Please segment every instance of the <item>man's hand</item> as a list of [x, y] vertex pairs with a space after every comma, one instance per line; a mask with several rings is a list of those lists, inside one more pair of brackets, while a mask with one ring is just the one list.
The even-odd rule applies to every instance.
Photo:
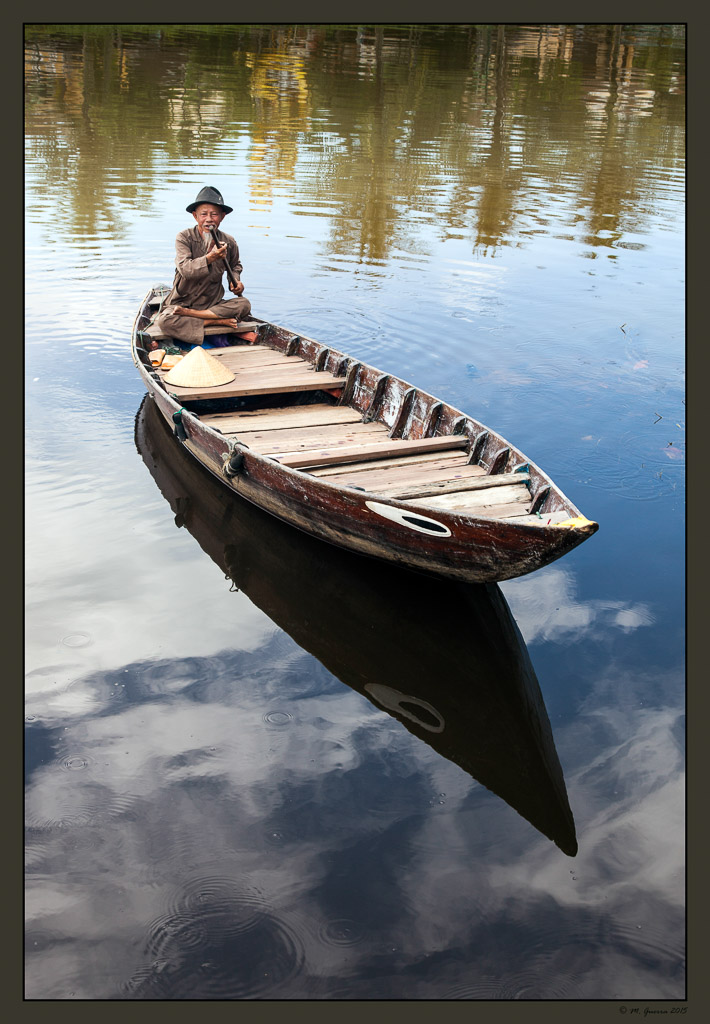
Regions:
[[227, 244], [225, 243], [219, 246], [215, 246], [207, 252], [206, 257], [207, 262], [211, 264], [212, 263], [219, 259], [225, 259], [227, 254]]
[[233, 286], [230, 282], [229, 288], [235, 295], [239, 296], [243, 293], [244, 289], [244, 285], [241, 281], [237, 281]]

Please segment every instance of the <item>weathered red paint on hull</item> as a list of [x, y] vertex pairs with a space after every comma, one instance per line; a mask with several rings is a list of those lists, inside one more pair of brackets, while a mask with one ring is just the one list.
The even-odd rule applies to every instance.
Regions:
[[[467, 582], [497, 582], [527, 574], [567, 554], [595, 532], [599, 526], [592, 522], [572, 528], [519, 524], [514, 521], [479, 517], [438, 508], [425, 513], [451, 532], [448, 537], [414, 531], [373, 513], [364, 503], [372, 499], [416, 517], [422, 515], [422, 505], [328, 483], [326, 477], [316, 477], [282, 465], [277, 461], [242, 447], [243, 462], [237, 475], [229, 478], [223, 469], [230, 452], [229, 440], [185, 410], [181, 418], [186, 437], [181, 443], [222, 483], [262, 509], [306, 533], [337, 546], [427, 574]], [[425, 393], [417, 391], [410, 398], [407, 413], [408, 437], [425, 436], [434, 406], [440, 406], [436, 422], [437, 435], [455, 432], [470, 434], [471, 443], [485, 431], [488, 465], [501, 456], [509, 464], [530, 465], [530, 475], [536, 486], [550, 487], [547, 510], [567, 509], [571, 518], [580, 514], [541, 470], [495, 432]], [[349, 404], [365, 413], [374, 393], [378, 395], [378, 415], [394, 427], [410, 385], [390, 375], [377, 386], [383, 375], [372, 367], [362, 367]], [[133, 357], [148, 390], [164, 418], [172, 427], [174, 414], [182, 408], [161, 382], [138, 358], [136, 346], [138, 317], [133, 332]], [[335, 370], [346, 357], [307, 339], [300, 339], [300, 355], [309, 354]], [[270, 341], [285, 351], [290, 339], [284, 330], [278, 327]]]

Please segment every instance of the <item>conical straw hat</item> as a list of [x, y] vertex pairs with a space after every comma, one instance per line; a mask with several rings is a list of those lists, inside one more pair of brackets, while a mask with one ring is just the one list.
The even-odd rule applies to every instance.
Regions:
[[214, 387], [231, 382], [235, 379], [235, 375], [217, 359], [200, 347], [195, 347], [174, 367], [163, 378], [167, 383], [184, 387]]

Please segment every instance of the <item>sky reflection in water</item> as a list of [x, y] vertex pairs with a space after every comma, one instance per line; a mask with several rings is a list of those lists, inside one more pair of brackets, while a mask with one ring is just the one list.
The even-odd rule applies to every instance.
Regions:
[[[680, 27], [587, 26], [381, 29], [152, 27], [27, 28], [27, 898], [27, 998], [678, 999], [684, 995], [683, 590], [684, 501], [683, 280], [684, 39]], [[545, 468], [601, 530], [562, 562], [502, 587], [539, 679], [579, 843], [577, 857], [567, 856], [513, 806], [431, 745], [437, 736], [392, 713], [392, 676], [342, 681], [338, 635], [325, 650], [322, 622], [309, 623], [298, 644], [256, 574], [241, 591], [176, 517], [134, 446], [134, 420], [143, 392], [127, 352], [130, 324], [147, 286], [172, 277], [172, 238], [187, 223], [184, 207], [204, 184], [216, 184], [236, 209], [227, 227], [240, 241], [248, 293], [257, 312], [411, 380], [499, 430]], [[443, 674], [409, 710], [422, 716], [465, 680], [484, 693], [480, 633], [471, 629], [459, 679]], [[391, 657], [417, 649], [392, 627]], [[361, 583], [384, 602], [375, 570]]]

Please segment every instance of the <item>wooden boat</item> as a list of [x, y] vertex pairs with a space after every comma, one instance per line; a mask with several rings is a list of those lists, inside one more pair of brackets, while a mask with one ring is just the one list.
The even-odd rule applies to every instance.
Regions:
[[145, 399], [136, 418], [136, 448], [175, 516], [176, 526], [186, 528], [227, 579], [331, 673], [500, 798], [569, 856], [577, 854], [575, 825], [541, 690], [523, 639], [499, 586], [470, 584], [415, 575], [407, 570], [338, 549], [298, 532], [224, 488], [188, 454], [180, 450], [154, 402]]
[[471, 582], [494, 582], [527, 574], [566, 554], [595, 532], [599, 524], [586, 519], [543, 471], [492, 429], [404, 381], [309, 338], [263, 320], [247, 325], [257, 331], [258, 341], [249, 345], [234, 334], [234, 344], [208, 352], [235, 379], [216, 386], [178, 386], [169, 382], [170, 371], [152, 364], [148, 342], [157, 335], [151, 320], [169, 288], [157, 285], [143, 299], [131, 334], [133, 358], [150, 395], [184, 447], [231, 490], [293, 526], [337, 546], [431, 575]]

